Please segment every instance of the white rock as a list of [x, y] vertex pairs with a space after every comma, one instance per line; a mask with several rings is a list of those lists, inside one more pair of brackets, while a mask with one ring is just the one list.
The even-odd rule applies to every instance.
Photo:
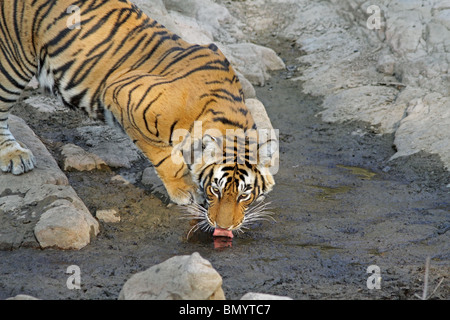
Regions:
[[249, 292], [251, 293], [247, 293], [243, 296], [242, 296], [240, 300], [294, 300], [291, 298], [286, 296], [270, 295], [272, 294], [257, 293]]
[[124, 285], [119, 295], [119, 300], [220, 300], [224, 300], [225, 298], [222, 288], [222, 278], [207, 260], [203, 259], [197, 252], [189, 256], [176, 256], [167, 260], [144, 271], [133, 275]]
[[192, 44], [206, 45], [213, 42], [213, 36], [211, 32], [204, 28], [199, 25], [197, 21], [193, 18], [185, 16], [177, 12], [170, 12], [170, 17], [172, 20], [175, 27], [173, 31], [184, 40]]
[[349, 120], [359, 120], [368, 122], [373, 124], [380, 125], [379, 132], [386, 133], [393, 132], [396, 126], [403, 116], [404, 112], [404, 106], [397, 107], [391, 104], [395, 99], [398, 92], [397, 88], [384, 86], [362, 86], [339, 91], [335, 94], [327, 96], [323, 103], [325, 110], [319, 113], [324, 121], [333, 122], [339, 122]]
[[386, 41], [393, 52], [399, 55], [403, 55], [414, 54], [414, 58], [417, 54], [424, 55], [425, 51], [419, 51], [419, 46], [424, 28], [421, 22], [421, 17], [419, 12], [415, 11], [401, 11], [391, 15], [387, 20], [385, 35], [386, 35]]
[[395, 70], [395, 58], [390, 54], [384, 54], [379, 57], [376, 68], [380, 72], [387, 75], [393, 75]]
[[416, 100], [412, 100], [407, 110], [406, 117], [401, 121], [396, 133], [394, 143], [397, 149], [397, 153], [390, 160], [400, 157], [413, 154], [422, 150], [431, 153], [439, 154], [446, 168], [450, 170], [450, 98], [441, 95], [437, 93], [430, 93], [424, 97]]
[[17, 295], [13, 297], [8, 298], [5, 300], [41, 300], [32, 296], [23, 294], [18, 294], [20, 295]]

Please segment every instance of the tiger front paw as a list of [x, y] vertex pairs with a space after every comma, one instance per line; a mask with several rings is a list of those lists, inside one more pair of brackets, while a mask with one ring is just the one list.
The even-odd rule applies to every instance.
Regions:
[[15, 141], [3, 147], [0, 150], [0, 169], [4, 172], [10, 172], [15, 175], [19, 175], [26, 172], [31, 171], [34, 167], [36, 163], [35, 157], [32, 153], [26, 146], [21, 143]]
[[198, 191], [196, 186], [187, 184], [183, 181], [172, 181], [169, 183], [165, 183], [166, 189], [172, 202], [176, 203], [178, 205], [187, 205], [198, 201], [199, 197]]

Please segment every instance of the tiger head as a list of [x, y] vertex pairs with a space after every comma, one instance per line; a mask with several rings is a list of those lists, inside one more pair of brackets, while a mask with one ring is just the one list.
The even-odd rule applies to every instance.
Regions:
[[[192, 229], [215, 230], [223, 230], [232, 237], [232, 231], [240, 231], [252, 222], [268, 217], [269, 213], [265, 211], [265, 205], [262, 201], [272, 189], [275, 183], [269, 168], [277, 147], [276, 140], [271, 140], [259, 145], [252, 139], [242, 139], [236, 136], [216, 137], [204, 135], [202, 148], [203, 152], [202, 161], [196, 161], [190, 170], [204, 200], [203, 205], [193, 204], [188, 211], [191, 215], [201, 221]], [[224, 140], [230, 142], [228, 145]]]

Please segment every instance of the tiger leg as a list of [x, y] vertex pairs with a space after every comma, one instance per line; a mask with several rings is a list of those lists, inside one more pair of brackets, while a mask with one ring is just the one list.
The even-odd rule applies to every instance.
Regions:
[[102, 98], [104, 106], [107, 110], [111, 111], [131, 139], [153, 164], [156, 172], [163, 183], [172, 201], [180, 205], [185, 205], [198, 200], [197, 186], [193, 181], [189, 170], [182, 158], [180, 151], [174, 151], [171, 142], [171, 125], [157, 124], [157, 119], [174, 111], [164, 107], [177, 105], [173, 92], [163, 85], [158, 85], [163, 79], [138, 71], [129, 72], [106, 87]]
[[179, 205], [186, 205], [193, 202], [201, 203], [201, 197], [198, 191], [198, 186], [193, 181], [191, 174], [180, 153], [174, 151], [173, 147], [156, 147], [146, 143], [138, 142], [137, 145], [147, 156], [152, 163], [157, 174], [163, 183], [170, 197], [171, 201]]
[[19, 97], [21, 92], [26, 85], [26, 81], [18, 82], [21, 80], [10, 80], [5, 73], [6, 70], [2, 67], [0, 61], [0, 169], [4, 172], [11, 172], [16, 175], [18, 175], [33, 169], [36, 162], [32, 153], [25, 145], [20, 142], [16, 141], [9, 129], [8, 121], [9, 115], [14, 103]]

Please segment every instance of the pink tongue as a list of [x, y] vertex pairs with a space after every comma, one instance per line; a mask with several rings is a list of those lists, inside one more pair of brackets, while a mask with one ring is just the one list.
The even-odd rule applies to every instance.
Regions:
[[233, 238], [233, 234], [232, 231], [226, 229], [216, 228], [215, 229], [213, 235], [214, 236], [226, 237]]

